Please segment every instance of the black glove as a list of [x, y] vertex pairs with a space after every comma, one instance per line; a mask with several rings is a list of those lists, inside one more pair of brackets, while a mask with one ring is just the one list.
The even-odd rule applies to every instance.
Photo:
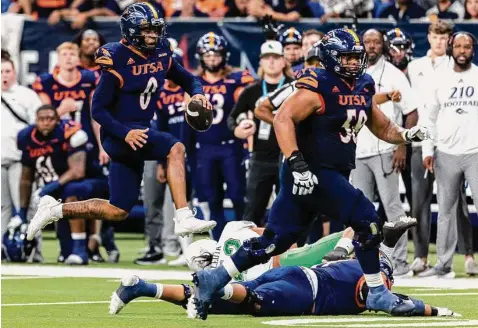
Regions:
[[323, 257], [322, 262], [330, 262], [342, 260], [346, 260], [348, 257], [348, 252], [345, 248], [341, 247], [336, 247], [335, 249], [328, 253]]
[[273, 20], [271, 15], [265, 15], [259, 21], [262, 26], [264, 35], [265, 35], [266, 40], [276, 40], [279, 32], [284, 26], [283, 24], [278, 25], [276, 21], [274, 19]]

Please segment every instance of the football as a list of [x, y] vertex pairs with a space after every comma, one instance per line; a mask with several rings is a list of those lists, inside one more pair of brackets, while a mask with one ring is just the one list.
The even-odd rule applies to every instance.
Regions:
[[201, 132], [205, 132], [211, 127], [213, 119], [213, 111], [203, 107], [202, 103], [196, 100], [191, 100], [188, 104], [186, 108], [185, 117], [188, 124], [195, 130]]

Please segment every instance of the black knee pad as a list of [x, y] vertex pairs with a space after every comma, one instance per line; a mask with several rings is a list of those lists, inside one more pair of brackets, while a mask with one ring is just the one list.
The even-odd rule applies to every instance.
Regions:
[[243, 248], [249, 255], [252, 259], [255, 265], [265, 263], [271, 258], [276, 246], [274, 242], [276, 234], [272, 230], [265, 229], [263, 235], [259, 237], [255, 237], [245, 241], [243, 244]]
[[187, 309], [187, 307], [188, 301], [192, 294], [191, 289], [191, 287], [187, 284], [181, 284], [184, 288], [184, 300], [180, 301], [170, 301], [174, 304], [181, 306], [185, 309]]
[[247, 293], [245, 298], [240, 304], [240, 305], [245, 313], [256, 314], [259, 310], [262, 305], [263, 300], [261, 296], [254, 291], [252, 290], [248, 287], [244, 286], [246, 290]]
[[379, 221], [380, 221], [377, 216], [377, 220], [361, 222], [361, 224], [359, 227], [355, 226], [353, 228], [355, 232], [354, 239], [354, 246], [357, 246], [363, 249], [371, 249], [378, 248], [383, 239], [382, 226]]

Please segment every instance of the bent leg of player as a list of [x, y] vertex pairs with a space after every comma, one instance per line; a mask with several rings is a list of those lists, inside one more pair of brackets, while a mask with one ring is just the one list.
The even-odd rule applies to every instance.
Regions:
[[132, 276], [128, 276], [121, 279], [120, 285], [112, 295], [110, 300], [109, 311], [110, 314], [118, 314], [128, 303], [137, 298], [142, 297], [147, 297], [159, 299], [181, 306], [185, 308], [191, 295], [191, 291], [190, 286], [185, 284], [177, 285], [166, 285], [159, 283], [149, 283], [133, 275]]
[[207, 311], [213, 295], [230, 281], [237, 274], [258, 264], [267, 262], [272, 256], [281, 254], [290, 248], [317, 213], [315, 206], [315, 194], [306, 196], [302, 201], [294, 199], [292, 194], [293, 178], [287, 165], [283, 165], [281, 172], [281, 188], [278, 196], [273, 203], [266, 228], [262, 236], [246, 241], [232, 257], [226, 259], [222, 265], [215, 269], [197, 272], [193, 276], [193, 281], [196, 287], [195, 300], [199, 315], [204, 321], [207, 317]]
[[389, 290], [385, 288], [380, 272], [379, 253], [378, 249], [382, 238], [382, 225], [373, 205], [364, 195], [360, 190], [356, 189], [349, 183], [347, 175], [333, 170], [321, 169], [318, 174], [319, 184], [318, 190], [319, 194], [318, 200], [322, 212], [331, 217], [340, 218], [342, 222], [352, 227], [355, 232], [354, 243], [355, 252], [364, 273], [367, 284], [370, 289], [367, 301], [367, 308], [371, 310], [382, 311], [394, 315], [409, 315], [414, 308], [413, 304], [400, 299], [392, 294]]
[[[338, 232], [327, 236], [320, 239], [315, 243], [298, 248], [292, 249], [287, 251], [283, 254], [279, 255], [280, 261], [280, 266], [297, 266], [311, 267], [314, 265], [322, 263], [323, 257], [334, 249], [339, 241], [342, 239], [343, 232]], [[351, 245], [351, 239], [350, 242]]]
[[253, 281], [229, 284], [225, 288], [223, 299], [227, 299], [231, 302], [240, 304], [244, 312], [259, 316], [298, 315], [311, 314], [315, 297], [317, 294], [318, 285], [317, 276], [309, 269], [294, 266], [290, 267], [276, 268], [268, 271]]

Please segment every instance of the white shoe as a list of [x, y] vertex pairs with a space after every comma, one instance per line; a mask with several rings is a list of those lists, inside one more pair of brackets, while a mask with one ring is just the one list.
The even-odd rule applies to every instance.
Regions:
[[474, 259], [472, 258], [468, 258], [465, 262], [465, 273], [471, 276], [478, 275], [478, 266]]
[[75, 254], [71, 254], [65, 259], [64, 264], [73, 265], [84, 265], [89, 263], [83, 259], [80, 255]]
[[52, 207], [59, 205], [61, 202], [56, 200], [52, 197], [47, 195], [42, 197], [38, 206], [37, 212], [35, 214], [32, 220], [30, 221], [27, 232], [27, 240], [33, 240], [36, 234], [47, 225], [51, 223], [60, 219], [59, 217], [52, 216], [51, 211]]
[[186, 256], [182, 255], [177, 258], [177, 259], [169, 261], [168, 264], [168, 266], [187, 266], [187, 262], [185, 257]]
[[181, 236], [190, 235], [190, 234], [206, 232], [214, 228], [218, 224], [214, 221], [209, 221], [201, 220], [196, 218], [194, 212], [190, 210], [183, 213], [182, 218], [174, 218], [175, 224], [175, 228], [174, 230], [176, 235]]

